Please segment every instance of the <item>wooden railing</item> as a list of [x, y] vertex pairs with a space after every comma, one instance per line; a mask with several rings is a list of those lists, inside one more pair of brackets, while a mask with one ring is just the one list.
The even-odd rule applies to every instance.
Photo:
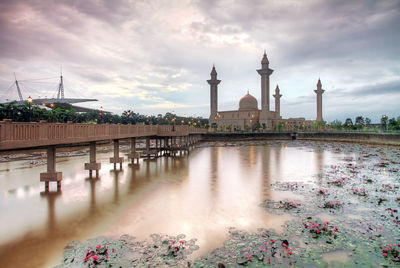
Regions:
[[186, 136], [190, 134], [199, 134], [208, 132], [205, 129], [191, 128], [187, 126], [178, 125], [174, 126], [168, 125], [132, 125], [110, 124], [101, 124], [97, 125], [93, 124], [56, 123], [16, 123], [9, 120], [0, 121], [0, 150], [16, 149], [21, 148], [27, 148], [50, 145], [80, 143], [85, 142], [106, 140], [119, 139], [134, 137], [159, 136]]

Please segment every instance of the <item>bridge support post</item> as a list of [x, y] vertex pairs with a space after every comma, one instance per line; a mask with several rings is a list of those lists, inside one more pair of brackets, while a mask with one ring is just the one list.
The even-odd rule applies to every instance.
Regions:
[[158, 145], [159, 140], [157, 136], [155, 140], [156, 153], [156, 157], [160, 156], [159, 155], [159, 143]]
[[116, 166], [119, 162], [120, 166], [120, 170], [122, 170], [122, 164], [124, 160], [123, 157], [119, 157], [119, 141], [120, 140], [116, 139], [114, 141], [114, 157], [111, 157], [109, 162], [114, 164], [114, 170], [116, 170]]
[[146, 137], [146, 150], [147, 158], [150, 159], [150, 138], [148, 137]]
[[139, 164], [140, 154], [139, 152], [136, 152], [136, 138], [131, 138], [130, 142], [131, 150], [130, 154], [128, 154], [128, 159], [131, 159], [131, 163], [134, 164], [134, 160], [136, 159], [137, 160], [137, 164]]
[[56, 147], [55, 145], [51, 145], [47, 147], [47, 172], [41, 173], [40, 174], [40, 181], [46, 182], [45, 183], [45, 191], [48, 192], [49, 190], [49, 184], [52, 180], [53, 181], [57, 182], [57, 191], [61, 190], [61, 188], [62, 172], [56, 172]]
[[90, 142], [90, 156], [89, 163], [85, 163], [85, 170], [89, 170], [89, 177], [92, 177], [92, 171], [95, 170], [96, 172], [96, 178], [99, 177], [99, 169], [101, 169], [101, 163], [96, 163], [96, 142], [94, 141], [92, 142]]

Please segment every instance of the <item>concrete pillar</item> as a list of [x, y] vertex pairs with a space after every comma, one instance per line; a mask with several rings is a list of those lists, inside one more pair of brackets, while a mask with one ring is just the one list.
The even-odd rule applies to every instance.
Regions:
[[156, 139], [156, 145], [155, 143], [156, 151], [156, 157], [160, 156], [159, 155], [159, 140], [157, 136]]
[[114, 170], [116, 170], [116, 166], [119, 162], [120, 166], [120, 170], [122, 170], [122, 164], [124, 161], [123, 157], [119, 157], [119, 141], [119, 140], [117, 139], [113, 140], [114, 146], [114, 157], [111, 157], [109, 162], [114, 164]]
[[92, 171], [95, 170], [96, 172], [96, 177], [100, 176], [99, 175], [99, 169], [101, 169], [101, 163], [96, 163], [96, 142], [94, 141], [92, 142], [90, 142], [89, 163], [85, 163], [85, 170], [89, 170], [89, 177], [92, 177]]
[[140, 154], [140, 153], [136, 151], [136, 138], [131, 138], [130, 141], [130, 153], [128, 155], [128, 159], [131, 159], [131, 163], [134, 164], [134, 160], [136, 159], [137, 160], [137, 164], [139, 164]]
[[45, 191], [48, 192], [49, 190], [49, 184], [52, 180], [53, 181], [57, 182], [57, 191], [61, 190], [61, 188], [62, 172], [57, 172], [56, 169], [56, 147], [55, 145], [51, 145], [47, 147], [47, 172], [41, 173], [40, 174], [40, 181], [46, 182], [45, 183]]
[[150, 138], [148, 137], [146, 137], [146, 150], [147, 158], [150, 158]]
[[317, 121], [321, 121], [323, 120], [322, 113], [322, 94], [323, 94], [325, 90], [322, 89], [322, 84], [319, 78], [317, 85], [317, 90], [314, 90], [314, 91], [317, 95], [317, 115], [316, 119]]

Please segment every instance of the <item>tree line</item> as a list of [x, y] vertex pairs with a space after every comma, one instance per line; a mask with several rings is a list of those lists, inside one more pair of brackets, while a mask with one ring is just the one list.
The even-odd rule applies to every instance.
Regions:
[[376, 124], [372, 124], [370, 119], [368, 117], [364, 118], [363, 116], [357, 116], [354, 121], [350, 118], [346, 118], [343, 124], [340, 120], [333, 120], [329, 125], [330, 128], [340, 130], [344, 129], [345, 130], [376, 130], [380, 129], [385, 130], [400, 130], [400, 115], [396, 118], [390, 118], [384, 114], [381, 118], [380, 123]]
[[78, 123], [113, 124], [132, 124], [155, 125], [189, 125], [195, 127], [204, 127], [208, 128], [208, 120], [200, 117], [192, 117], [179, 116], [173, 113], [168, 112], [164, 115], [160, 114], [156, 115], [145, 115], [128, 110], [124, 111], [121, 115], [114, 114], [100, 110], [90, 110], [86, 112], [77, 112], [72, 105], [63, 103], [54, 103], [51, 108], [36, 106], [29, 107], [28, 102], [24, 105], [17, 105], [14, 103], [7, 103], [5, 104], [0, 104], [0, 120], [6, 119], [10, 119], [14, 122], [37, 122], [41, 121], [67, 123], [68, 122]]

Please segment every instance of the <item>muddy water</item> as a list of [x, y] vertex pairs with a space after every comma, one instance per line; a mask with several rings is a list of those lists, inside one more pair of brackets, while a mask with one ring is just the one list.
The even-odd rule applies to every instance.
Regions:
[[[68, 242], [103, 235], [116, 238], [123, 234], [127, 234], [144, 239], [154, 232], [175, 235], [183, 233], [189, 238], [197, 238], [200, 248], [193, 257], [199, 256], [221, 245], [228, 236], [228, 227], [234, 227], [252, 232], [259, 228], [273, 228], [279, 232], [283, 231], [282, 223], [292, 218], [286, 215], [280, 216], [268, 214], [259, 204], [266, 199], [299, 198], [287, 192], [271, 191], [270, 184], [276, 181], [316, 181], [324, 165], [335, 164], [342, 155], [320, 150], [315, 150], [301, 146], [288, 146], [288, 143], [273, 143], [268, 145], [257, 145], [226, 147], [204, 147], [195, 149], [190, 155], [178, 158], [164, 157], [153, 160], [141, 160], [139, 166], [128, 166], [125, 162], [122, 171], [112, 171], [112, 165], [108, 163], [111, 152], [98, 153], [98, 161], [102, 163], [99, 179], [89, 179], [83, 167], [88, 160], [88, 155], [57, 158], [57, 170], [63, 172], [62, 193], [42, 193], [44, 185], [39, 182], [39, 174], [45, 170], [46, 166], [30, 159], [0, 163], [0, 258], [2, 267], [50, 267], [61, 262], [63, 249]], [[50, 189], [55, 191], [55, 185], [51, 184]]]

